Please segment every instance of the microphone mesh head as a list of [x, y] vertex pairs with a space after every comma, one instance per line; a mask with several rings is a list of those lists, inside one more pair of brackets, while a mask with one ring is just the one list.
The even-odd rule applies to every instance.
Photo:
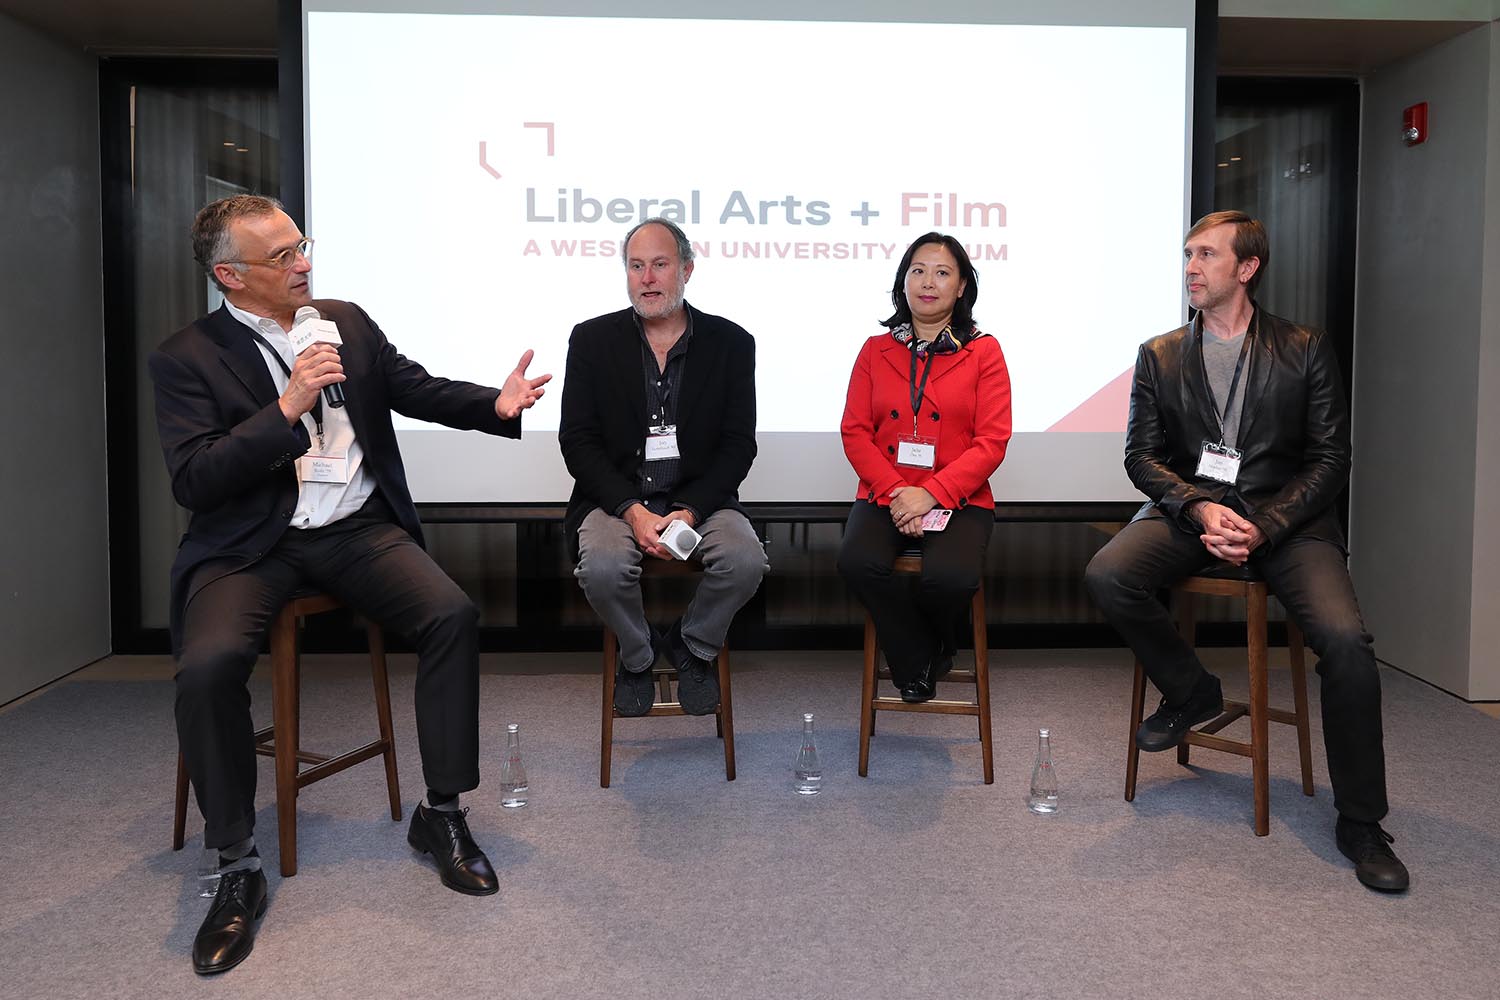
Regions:
[[307, 320], [321, 318], [321, 313], [314, 307], [309, 305], [301, 307], [296, 311], [294, 319], [294, 325], [299, 324]]

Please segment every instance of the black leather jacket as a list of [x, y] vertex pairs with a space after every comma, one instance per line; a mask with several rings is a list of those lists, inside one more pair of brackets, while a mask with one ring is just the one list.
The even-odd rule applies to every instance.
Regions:
[[[1249, 329], [1253, 338], [1246, 374], [1244, 403], [1237, 444], [1243, 454], [1236, 489], [1248, 516], [1272, 546], [1298, 532], [1345, 545], [1334, 504], [1348, 480], [1351, 452], [1348, 408], [1336, 359], [1324, 333], [1287, 322], [1257, 308]], [[1139, 349], [1131, 395], [1124, 464], [1132, 483], [1150, 499], [1135, 517], [1168, 516], [1184, 529], [1197, 533], [1199, 528], [1183, 509], [1199, 498], [1222, 503], [1231, 486], [1195, 476], [1203, 442], [1219, 438], [1213, 395], [1204, 372], [1200, 332], [1195, 322], [1145, 342]]]

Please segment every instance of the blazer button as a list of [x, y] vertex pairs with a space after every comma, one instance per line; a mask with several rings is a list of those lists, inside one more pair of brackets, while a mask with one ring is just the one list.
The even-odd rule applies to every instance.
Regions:
[[960, 508], [967, 507], [967, 498], [960, 498], [958, 504]]
[[867, 499], [873, 503], [875, 496], [873, 489], [869, 491], [868, 490]]
[[284, 510], [281, 514], [282, 518], [286, 519], [290, 519], [294, 512], [291, 510]]
[[899, 411], [895, 409], [890, 410], [890, 415], [892, 419], [899, 419]]
[[935, 410], [931, 414], [931, 418], [934, 422], [939, 420], [939, 415]]
[[642, 453], [642, 449], [638, 449], [634, 452], [636, 457], [640, 457]]
[[889, 454], [895, 454], [896, 450], [894, 446], [888, 446], [887, 450]]

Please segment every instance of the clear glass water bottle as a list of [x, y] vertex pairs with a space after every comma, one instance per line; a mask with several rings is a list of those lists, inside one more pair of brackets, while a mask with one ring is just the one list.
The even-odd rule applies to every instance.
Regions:
[[528, 800], [529, 788], [520, 748], [519, 729], [518, 724], [507, 724], [507, 745], [500, 776], [501, 794], [501, 805], [505, 808], [517, 808], [525, 806]]
[[1027, 802], [1029, 810], [1037, 814], [1051, 814], [1057, 812], [1059, 799], [1057, 779], [1052, 760], [1049, 729], [1043, 727], [1039, 732], [1039, 743]]
[[822, 771], [814, 734], [814, 718], [812, 713], [804, 713], [802, 739], [794, 767], [794, 788], [799, 795], [816, 795], [821, 789]]
[[220, 877], [220, 856], [217, 848], [205, 847], [200, 852], [197, 871], [198, 883], [198, 896], [205, 898], [215, 898]]

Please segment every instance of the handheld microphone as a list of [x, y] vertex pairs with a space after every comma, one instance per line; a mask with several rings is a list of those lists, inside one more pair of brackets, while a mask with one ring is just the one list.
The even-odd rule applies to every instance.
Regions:
[[[320, 312], [314, 306], [304, 306], [297, 309], [290, 337], [295, 354], [299, 354], [314, 342], [322, 342], [342, 346], [335, 322], [323, 319]], [[323, 400], [332, 408], [341, 408], [345, 405], [346, 397], [341, 383], [333, 383], [322, 387]]]

